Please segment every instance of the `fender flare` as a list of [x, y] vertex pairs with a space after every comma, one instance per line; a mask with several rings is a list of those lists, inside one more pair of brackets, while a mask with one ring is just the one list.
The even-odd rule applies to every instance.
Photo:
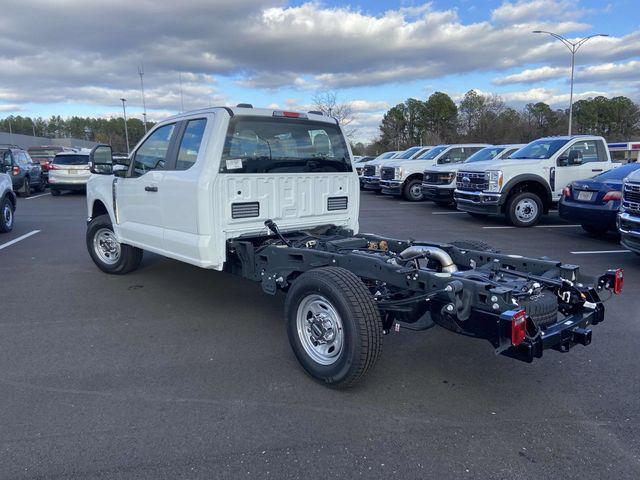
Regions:
[[542, 199], [547, 205], [551, 205], [553, 197], [551, 189], [548, 182], [544, 178], [539, 175], [533, 174], [520, 174], [509, 180], [503, 188], [500, 200], [500, 205], [504, 205], [511, 191], [516, 185], [526, 181], [538, 183], [546, 190], [547, 197]]

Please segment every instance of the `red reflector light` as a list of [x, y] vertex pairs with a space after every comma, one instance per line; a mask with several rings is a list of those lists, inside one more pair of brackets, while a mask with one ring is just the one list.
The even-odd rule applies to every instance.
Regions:
[[568, 186], [563, 189], [562, 196], [566, 198], [570, 198], [572, 195], [571, 188], [572, 187]]
[[20, 171], [20, 167], [18, 166], [14, 166], [12, 170], [12, 173], [14, 176], [19, 175]]
[[48, 166], [48, 170], [58, 170], [59, 168], [59, 167], [53, 164], [49, 164]]
[[511, 336], [511, 342], [514, 347], [522, 343], [526, 337], [526, 313], [524, 310], [520, 310], [512, 317]]
[[606, 202], [614, 200], [621, 200], [622, 198], [622, 192], [620, 191], [609, 191], [611, 192], [607, 192], [603, 198], [603, 202]]
[[616, 269], [615, 272], [615, 279], [614, 284], [613, 293], [617, 295], [621, 293], [622, 292], [624, 280], [623, 269]]
[[309, 117], [305, 114], [296, 112], [284, 111], [274, 111], [273, 114], [274, 117], [295, 118], [303, 118], [305, 119]]

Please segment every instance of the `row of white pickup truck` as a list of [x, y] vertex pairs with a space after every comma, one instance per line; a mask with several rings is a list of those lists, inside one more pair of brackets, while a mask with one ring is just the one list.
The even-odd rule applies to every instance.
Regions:
[[402, 196], [409, 201], [428, 199], [445, 204], [456, 202], [458, 209], [476, 216], [483, 216], [504, 214], [511, 224], [523, 227], [532, 226], [560, 200], [564, 187], [573, 181], [591, 177], [614, 168], [618, 165], [612, 162], [605, 140], [598, 136], [576, 135], [542, 138], [525, 145], [454, 144], [431, 147], [413, 147], [398, 158], [387, 159], [380, 157], [365, 164], [362, 169], [361, 184], [363, 189], [378, 190], [385, 194]]

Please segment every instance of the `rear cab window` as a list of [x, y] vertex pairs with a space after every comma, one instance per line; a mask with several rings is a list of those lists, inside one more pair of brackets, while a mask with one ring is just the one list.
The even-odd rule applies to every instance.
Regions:
[[332, 123], [295, 118], [275, 118], [259, 116], [236, 116], [231, 119], [225, 142], [220, 168], [220, 173], [299, 173], [322, 172], [352, 172], [352, 167], [348, 149], [343, 136], [338, 126]]
[[89, 155], [56, 155], [52, 163], [55, 165], [74, 165], [72, 166], [88, 165], [89, 161]]

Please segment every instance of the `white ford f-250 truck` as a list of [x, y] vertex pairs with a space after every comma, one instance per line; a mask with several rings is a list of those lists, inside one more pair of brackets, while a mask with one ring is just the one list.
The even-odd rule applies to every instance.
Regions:
[[458, 171], [454, 196], [459, 210], [465, 211], [475, 216], [482, 216], [504, 214], [508, 222], [517, 227], [529, 227], [537, 224], [542, 215], [559, 202], [563, 189], [573, 181], [585, 179], [613, 168], [617, 165], [612, 163], [606, 142], [602, 137], [578, 135], [543, 138], [533, 141], [515, 153], [508, 159], [466, 165]]
[[89, 155], [92, 174], [87, 186], [88, 222], [85, 242], [93, 262], [104, 272], [123, 275], [139, 267], [145, 250], [209, 269], [220, 270], [260, 283], [264, 293], [286, 292], [285, 307], [286, 328], [291, 346], [302, 367], [315, 379], [335, 387], [347, 387], [367, 374], [380, 356], [382, 335], [398, 329], [423, 330], [439, 325], [454, 332], [488, 340], [497, 353], [529, 362], [541, 357], [545, 348], [565, 351], [577, 344], [590, 344], [591, 326], [604, 320], [604, 308], [597, 292], [606, 289], [620, 292], [622, 272], [610, 271], [596, 278], [584, 277], [575, 265], [502, 254], [479, 242], [465, 241], [446, 244], [392, 239], [358, 232], [359, 188], [347, 142], [336, 119], [316, 114], [241, 107], [221, 107], [186, 113], [158, 123], [146, 134], [123, 165], [115, 163], [109, 145], [97, 145]]
[[[0, 165], [0, 233], [6, 233], [12, 231], [14, 224], [14, 215], [16, 207], [16, 196], [13, 190], [11, 177], [6, 173], [4, 173], [5, 166], [1, 162]], [[0, 162], [3, 160], [0, 157]]]

